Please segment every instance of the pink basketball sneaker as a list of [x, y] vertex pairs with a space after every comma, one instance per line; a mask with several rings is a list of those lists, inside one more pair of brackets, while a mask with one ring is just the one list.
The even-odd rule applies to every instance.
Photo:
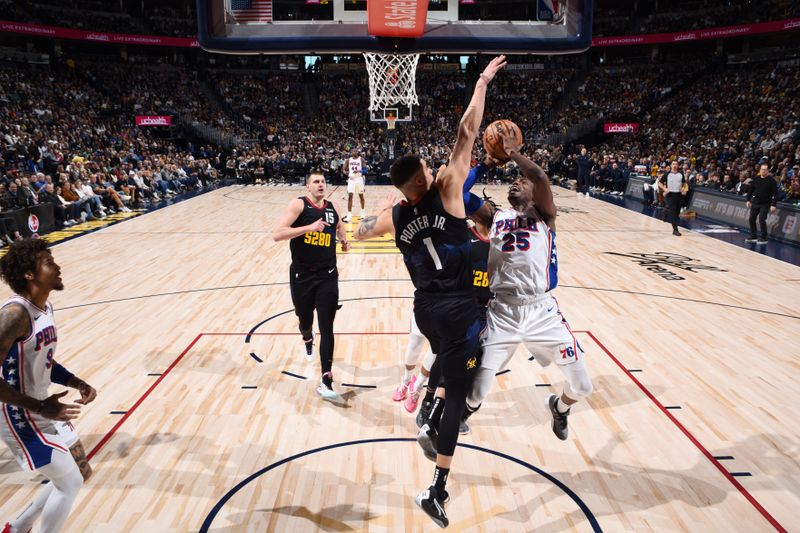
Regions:
[[405, 399], [407, 393], [408, 383], [401, 382], [397, 388], [392, 395], [392, 400], [397, 402]]
[[417, 385], [418, 375], [414, 375], [407, 385], [408, 395], [404, 403], [405, 410], [409, 413], [414, 413], [417, 407], [422, 387]]

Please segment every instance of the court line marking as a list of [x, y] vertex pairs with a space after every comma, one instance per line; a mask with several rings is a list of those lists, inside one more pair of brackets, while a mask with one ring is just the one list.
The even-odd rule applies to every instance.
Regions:
[[586, 333], [634, 383], [656, 406], [695, 446], [723, 475], [740, 493], [776, 530], [783, 533], [787, 531], [749, 492], [746, 488], [739, 483], [734, 477], [714, 456], [709, 450], [705, 448], [693, 434], [650, 392], [648, 388], [639, 381], [603, 344], [590, 330], [575, 330], [574, 333]]
[[[793, 319], [800, 320], [800, 316], [787, 314], [769, 310], [746, 307], [733, 304], [658, 294], [599, 287], [592, 287], [564, 284], [559, 284], [558, 288], [585, 290], [656, 298], [718, 306]], [[56, 308], [55, 311], [64, 311], [97, 305], [117, 303], [135, 300], [167, 296], [172, 296], [204, 292], [250, 288], [257, 288], [289, 285], [289, 281], [279, 282], [248, 284], [229, 286], [211, 287], [142, 295], [91, 302]], [[340, 279], [338, 283], [375, 282], [406, 282], [410, 284], [410, 279], [406, 278], [388, 279], [377, 279], [368, 278], [364, 279]], [[394, 298], [413, 299], [413, 296], [402, 297], [398, 296], [388, 296], [380, 298]], [[353, 299], [339, 301], [353, 301]]]
[[[574, 330], [574, 333], [587, 334], [606, 354], [637, 386], [656, 406], [695, 446], [751, 504], [776, 530], [782, 533], [787, 533], [786, 529], [750, 494], [698, 440], [694, 435], [669, 412], [655, 397], [605, 346], [590, 330]], [[87, 455], [87, 460], [91, 460], [105, 445], [119, 429], [122, 425], [138, 408], [153, 391], [170, 373], [204, 335], [212, 336], [219, 335], [253, 335], [242, 333], [235, 334], [223, 333], [199, 333], [183, 351], [177, 357], [164, 372], [142, 395], [126, 413], [92, 449]]]
[[[309, 455], [326, 451], [337, 448], [362, 444], [384, 443], [391, 442], [416, 443], [416, 438], [376, 438], [336, 443], [301, 452], [275, 462], [255, 472], [237, 484], [231, 489], [214, 505], [201, 526], [198, 532], [203, 533], [209, 532], [214, 519], [227, 502], [241, 489], [251, 482], [269, 471], [292, 461]], [[466, 443], [458, 443], [457, 446], [491, 454], [515, 463], [537, 473], [558, 487], [573, 500], [584, 514], [595, 532], [603, 533], [595, 516], [584, 502], [569, 487], [547, 472], [531, 464], [509, 455], [490, 449]]]

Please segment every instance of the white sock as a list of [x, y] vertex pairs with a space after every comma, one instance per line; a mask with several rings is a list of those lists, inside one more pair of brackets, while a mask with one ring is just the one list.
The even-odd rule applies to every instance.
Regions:
[[29, 505], [15, 520], [11, 522], [11, 533], [22, 532], [27, 532], [32, 528], [35, 521], [41, 513], [54, 487], [52, 483], [48, 483], [40, 489], [33, 500]]
[[349, 212], [348, 210], [347, 215], [348, 220], [351, 220], [352, 218], [352, 214], [350, 210]]
[[417, 374], [417, 378], [414, 383], [413, 390], [410, 392], [415, 393], [419, 392], [424, 387], [426, 379], [424, 375], [423, 376], [421, 372]]
[[363, 218], [365, 218], [366, 214], [365, 216], [365, 211], [362, 207], [360, 217]]
[[410, 370], [404, 366], [404, 372], [402, 380], [403, 383], [406, 384], [409, 382], [412, 376], [412, 371], [408, 371]]
[[56, 532], [61, 530], [68, 517], [74, 502], [83, 483], [83, 478], [74, 460], [70, 454], [64, 454], [54, 451], [52, 457], [51, 463], [44, 467], [40, 468], [40, 472], [50, 479], [53, 486], [41, 513], [40, 530], [44, 532]]
[[566, 405], [560, 397], [559, 397], [557, 402], [556, 403], [556, 410], [560, 413], [565, 413], [569, 410], [571, 406], [570, 405]]

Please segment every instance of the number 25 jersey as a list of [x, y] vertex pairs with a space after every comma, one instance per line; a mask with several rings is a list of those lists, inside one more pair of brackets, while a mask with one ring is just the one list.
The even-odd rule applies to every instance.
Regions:
[[527, 298], [541, 295], [555, 288], [558, 282], [558, 269], [555, 238], [555, 232], [538, 216], [531, 217], [512, 209], [496, 211], [489, 233], [490, 245], [488, 264], [491, 291], [500, 299], [505, 295], [517, 298]]

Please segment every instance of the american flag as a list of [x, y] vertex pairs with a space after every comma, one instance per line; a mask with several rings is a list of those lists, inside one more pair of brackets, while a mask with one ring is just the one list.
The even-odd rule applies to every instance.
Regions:
[[272, 0], [231, 0], [231, 8], [234, 18], [239, 22], [271, 22], [273, 19], [273, 4]]

